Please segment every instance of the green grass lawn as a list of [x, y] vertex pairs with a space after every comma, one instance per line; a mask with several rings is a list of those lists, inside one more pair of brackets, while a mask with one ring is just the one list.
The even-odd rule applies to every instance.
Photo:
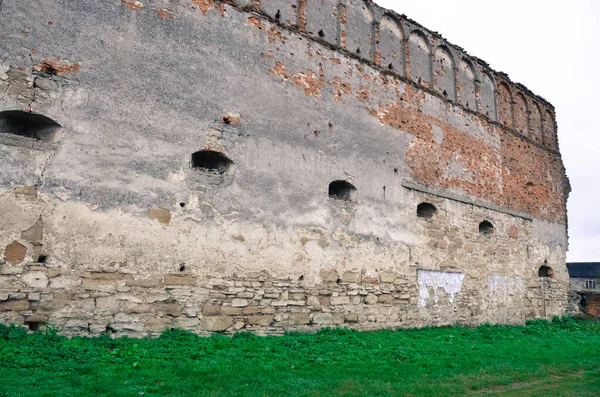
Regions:
[[532, 321], [525, 326], [495, 326], [436, 328], [370, 332], [360, 332], [344, 329], [327, 329], [314, 334], [292, 333], [277, 337], [260, 337], [246, 333], [230, 337], [215, 335], [208, 338], [177, 330], [166, 331], [157, 339], [64, 338], [51, 331], [28, 334], [24, 329], [0, 325], [0, 396], [344, 396], [450, 396], [473, 395], [538, 396], [600, 396], [600, 322], [591, 320], [556, 319], [552, 322]]

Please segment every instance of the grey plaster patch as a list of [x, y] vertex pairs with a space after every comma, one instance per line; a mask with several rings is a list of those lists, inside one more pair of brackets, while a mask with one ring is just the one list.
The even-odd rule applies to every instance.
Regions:
[[443, 130], [440, 126], [436, 124], [432, 124], [432, 132], [434, 141], [438, 144], [441, 144], [444, 138], [444, 134]]

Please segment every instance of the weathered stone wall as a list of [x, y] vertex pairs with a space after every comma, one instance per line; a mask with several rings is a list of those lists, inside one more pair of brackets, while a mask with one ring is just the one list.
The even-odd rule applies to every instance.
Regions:
[[[115, 0], [93, 3], [40, 0], [36, 7], [6, 1], [0, 10], [4, 20], [0, 37], [5, 49], [0, 74], [0, 231], [3, 259], [0, 268], [0, 321], [37, 326], [47, 321], [68, 334], [110, 333], [140, 335], [178, 326], [199, 333], [249, 331], [269, 333], [342, 325], [362, 329], [454, 324], [509, 323], [562, 314], [567, 308], [568, 277], [565, 265], [567, 180], [557, 146], [554, 108], [548, 103], [413, 21], [359, 0], [242, 1], [230, 4], [201, 0], [176, 2]], [[197, 167], [197, 153], [227, 156], [217, 168]], [[328, 185], [339, 180], [356, 189], [332, 199]], [[437, 207], [432, 217], [417, 215], [417, 206], [425, 202]]]

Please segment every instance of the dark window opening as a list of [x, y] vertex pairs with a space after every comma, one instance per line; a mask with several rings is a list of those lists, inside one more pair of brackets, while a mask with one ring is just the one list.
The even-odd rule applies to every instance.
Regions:
[[494, 233], [494, 228], [493, 224], [488, 221], [484, 221], [479, 224], [479, 233], [483, 235], [488, 236]]
[[179, 270], [180, 272], [184, 272], [186, 269], [185, 264], [183, 263], [181, 264], [180, 265]]
[[430, 219], [436, 214], [437, 210], [437, 209], [433, 204], [424, 202], [424, 203], [419, 204], [417, 207], [417, 216], [421, 218]]
[[47, 255], [40, 255], [38, 258], [37, 262], [40, 263], [47, 263], [48, 257]]
[[595, 289], [597, 288], [597, 284], [596, 280], [587, 280], [585, 281], [586, 287], [584, 288], [589, 289]]
[[279, 9], [278, 8], [276, 15], [275, 14], [275, 19], [278, 20], [281, 18], [281, 13]]
[[47, 142], [54, 142], [58, 135], [58, 133], [62, 127], [57, 123], [47, 117], [37, 114], [21, 111], [4, 111], [0, 113], [0, 133], [4, 133], [27, 137]]
[[388, 66], [388, 69], [393, 70], [393, 65], [391, 62]]
[[323, 38], [325, 35], [326, 34], [322, 31], [324, 30], [319, 30], [318, 35], [319, 37]]
[[355, 202], [356, 200], [356, 194], [357, 190], [353, 185], [348, 182], [344, 181], [338, 181], [330, 182], [329, 189], [329, 197], [340, 200]]
[[222, 174], [228, 172], [233, 162], [222, 154], [214, 151], [206, 150], [202, 150], [192, 154], [192, 168], [205, 172], [216, 174]]
[[548, 266], [544, 265], [540, 267], [538, 271], [538, 276], [540, 277], [553, 278], [554, 276], [554, 272], [552, 268]]

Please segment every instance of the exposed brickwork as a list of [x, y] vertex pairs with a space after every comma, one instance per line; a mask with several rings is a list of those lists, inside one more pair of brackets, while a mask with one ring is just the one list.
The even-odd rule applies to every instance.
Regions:
[[56, 58], [51, 58], [33, 66], [34, 69], [43, 73], [60, 76], [71, 73], [77, 73], [81, 67], [81, 63], [74, 63], [69, 61]]
[[600, 319], [600, 293], [582, 293], [580, 297], [582, 297], [583, 302], [584, 306], [583, 308], [585, 313], [597, 318]]

